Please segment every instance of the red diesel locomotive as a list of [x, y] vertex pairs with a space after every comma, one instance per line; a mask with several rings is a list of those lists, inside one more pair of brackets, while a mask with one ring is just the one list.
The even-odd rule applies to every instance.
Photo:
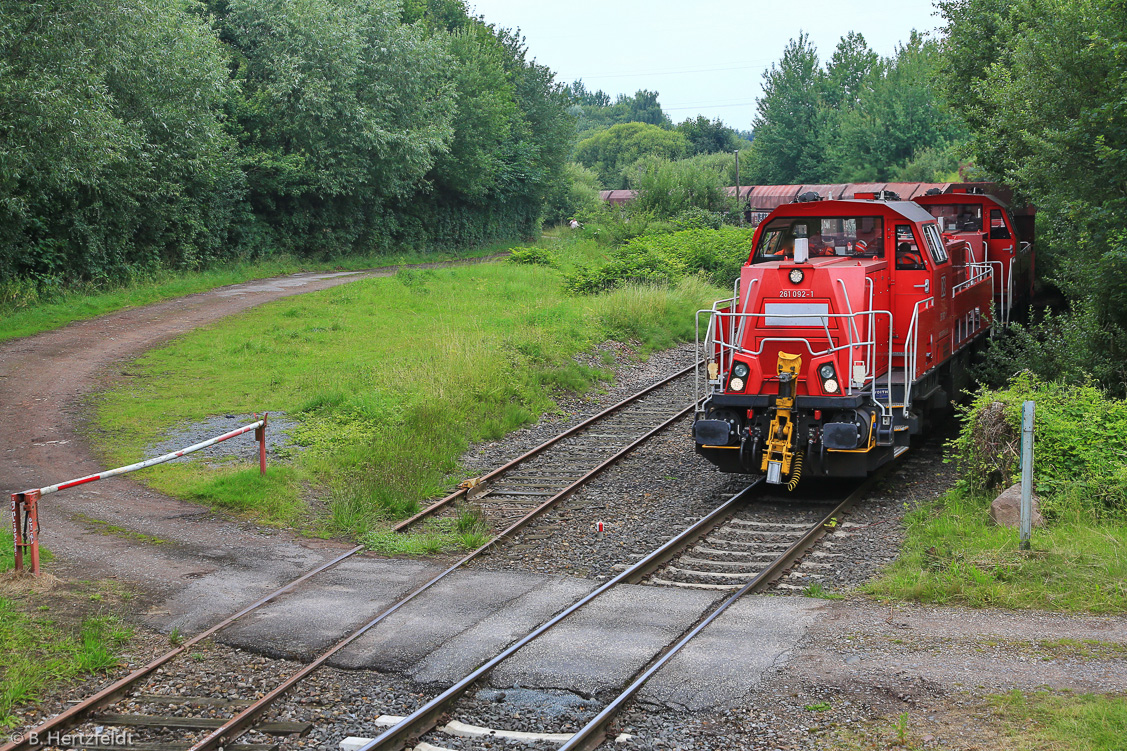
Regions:
[[854, 200], [822, 200], [810, 193], [771, 212], [756, 229], [752, 251], [730, 298], [698, 314], [698, 349], [703, 348], [703, 372], [698, 369], [698, 394], [707, 389], [693, 427], [696, 451], [727, 473], [766, 473], [767, 482], [795, 487], [801, 475], [819, 477], [864, 476], [906, 451], [929, 410], [943, 408], [967, 383], [966, 368], [971, 352], [1026, 299], [1032, 282], [1032, 250], [1028, 243], [1019, 243], [1013, 220], [1003, 204], [991, 196], [962, 192], [922, 196], [915, 203], [884, 195], [856, 194]]

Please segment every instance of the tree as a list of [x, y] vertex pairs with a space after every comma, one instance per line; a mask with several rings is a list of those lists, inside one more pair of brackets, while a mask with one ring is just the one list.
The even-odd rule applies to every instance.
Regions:
[[255, 218], [256, 232], [269, 246], [305, 253], [332, 253], [387, 246], [400, 230], [392, 205], [411, 196], [451, 140], [455, 89], [447, 73], [450, 62], [440, 38], [424, 34], [424, 27], [399, 24], [397, 5], [389, 0], [226, 0], [220, 16], [225, 38], [231, 41], [241, 93], [233, 108]]
[[938, 44], [914, 32], [892, 58], [882, 59], [869, 48], [862, 35], [851, 32], [842, 37], [824, 71], [819, 66], [817, 53], [803, 34], [788, 45], [778, 66], [768, 71], [764, 96], [760, 98], [751, 155], [747, 162], [750, 183], [806, 183], [887, 181], [898, 175], [911, 173], [927, 180], [956, 170], [950, 146], [966, 137], [959, 118], [950, 112], [940, 84], [941, 54]]
[[676, 126], [676, 130], [685, 136], [688, 144], [687, 149], [689, 155], [706, 154], [721, 152], [731, 152], [737, 149], [740, 141], [733, 130], [724, 125], [719, 118], [710, 121], [702, 115], [698, 115], [695, 119], [687, 119]]
[[827, 66], [824, 93], [824, 104], [833, 109], [854, 108], [861, 104], [871, 91], [871, 77], [880, 62], [880, 57], [869, 48], [863, 35], [851, 31], [841, 38]]
[[[828, 155], [834, 164], [837, 177], [844, 181], [888, 181], [923, 151], [944, 152], [951, 143], [966, 137], [962, 127], [949, 111], [941, 88], [934, 83], [939, 79], [942, 59], [938, 44], [913, 31], [908, 42], [898, 47], [894, 58], [872, 62], [866, 69], [850, 64], [848, 72], [838, 77], [832, 69], [828, 79], [840, 78], [842, 83], [827, 85], [827, 92], [849, 91], [842, 109], [838, 110], [829, 133]], [[919, 173], [926, 162], [916, 161], [916, 168]]]
[[658, 99], [658, 92], [639, 89], [632, 97], [621, 94], [616, 98], [615, 106], [623, 109], [624, 113], [622, 122], [640, 122], [667, 128], [672, 125], [669, 118], [663, 111]]
[[464, 0], [402, 0], [401, 18], [402, 23], [410, 25], [420, 21], [433, 30], [455, 31], [465, 29], [475, 22], [470, 17]]
[[639, 192], [632, 207], [642, 211], [648, 211], [659, 217], [672, 217], [683, 211], [694, 208], [710, 212], [719, 212], [729, 207], [718, 173], [704, 165], [690, 160], [672, 161], [655, 157], [641, 159], [631, 175], [631, 186]]
[[[1121, 365], [1127, 352], [1127, 211], [1127, 5], [1123, 0], [948, 0], [939, 4], [947, 21], [948, 47], [946, 59], [950, 97], [967, 119], [972, 135], [970, 147], [979, 165], [1038, 206], [1039, 268], [1058, 284], [1071, 303], [1071, 318], [1059, 319], [1052, 325], [1067, 333], [1069, 328], [1098, 326], [1102, 329], [1073, 339], [1090, 343], [1074, 348], [1076, 362], [1097, 362], [1109, 355]], [[1107, 387], [1123, 392], [1127, 368], [1096, 373]], [[1050, 341], [1055, 334], [1046, 328], [1043, 335]]]
[[588, 90], [582, 80], [577, 80], [567, 88], [567, 92], [571, 99], [578, 105], [588, 107], [598, 107], [605, 108], [611, 106], [611, 97], [603, 90], [592, 91]]
[[763, 96], [757, 101], [757, 114], [753, 122], [756, 171], [748, 182], [773, 184], [826, 182], [830, 176], [825, 159], [825, 144], [820, 123], [822, 82], [824, 77], [817, 54], [807, 35], [801, 34], [787, 44], [779, 64], [764, 73]]
[[0, 277], [29, 276], [44, 282], [65, 278], [88, 280], [120, 279], [163, 263], [192, 267], [223, 253], [229, 221], [239, 204], [243, 183], [219, 114], [230, 90], [222, 51], [207, 23], [186, 11], [195, 5], [177, 0], [88, 0], [79, 4], [3, 0], [0, 4]]
[[544, 221], [548, 224], [560, 224], [570, 219], [581, 212], [596, 210], [601, 206], [598, 176], [594, 172], [575, 163], [568, 163], [564, 171], [566, 179], [556, 184], [546, 198]]
[[571, 113], [577, 120], [576, 130], [580, 139], [616, 124], [631, 122], [642, 122], [665, 128], [672, 127], [671, 121], [661, 108], [657, 92], [638, 90], [632, 97], [620, 93], [612, 103], [610, 96], [602, 90], [590, 91], [580, 79], [564, 89], [571, 101]]
[[505, 48], [486, 26], [475, 24], [451, 34], [447, 47], [453, 58], [451, 74], [456, 94], [456, 109], [452, 119], [453, 134], [447, 151], [438, 155], [431, 176], [440, 188], [459, 193], [472, 200], [482, 201], [496, 188], [505, 168], [505, 153], [502, 148], [509, 142], [517, 115], [513, 84], [505, 69]]
[[682, 134], [652, 125], [638, 122], [629, 122], [615, 125], [580, 142], [576, 151], [576, 161], [597, 173], [604, 187], [611, 188], [625, 187], [627, 181], [622, 171], [643, 157], [652, 156], [673, 159], [683, 156], [687, 147], [686, 139]]

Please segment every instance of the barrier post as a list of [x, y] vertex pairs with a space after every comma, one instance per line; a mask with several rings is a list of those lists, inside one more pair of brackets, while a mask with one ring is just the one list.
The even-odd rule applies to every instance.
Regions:
[[264, 413], [261, 426], [255, 429], [255, 438], [259, 444], [260, 476], [264, 476], [266, 472], [266, 433], [268, 413]]
[[14, 571], [24, 571], [24, 554], [27, 553], [30, 559], [32, 575], [40, 575], [39, 541], [38, 543], [39, 527], [37, 511], [37, 503], [41, 494], [39, 489], [11, 494], [14, 528]]
[[22, 571], [22, 555], [21, 514], [22, 501], [19, 493], [11, 493], [11, 507], [13, 518], [14, 548], [14, 571]]

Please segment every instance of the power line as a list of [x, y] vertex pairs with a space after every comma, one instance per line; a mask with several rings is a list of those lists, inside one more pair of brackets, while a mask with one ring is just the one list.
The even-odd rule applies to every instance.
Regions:
[[671, 111], [691, 109], [703, 109], [722, 108], [748, 106], [756, 104], [756, 100], [746, 102], [724, 103], [713, 104], [709, 103], [701, 103], [696, 105], [662, 106], [662, 110], [667, 111]]
[[578, 80], [617, 78], [652, 75], [661, 75], [684, 74], [727, 71], [752, 69], [763, 67], [765, 63], [757, 61], [752, 61], [748, 64], [728, 67], [673, 70], [656, 70], [617, 74], [597, 74], [593, 76], [579, 76]]

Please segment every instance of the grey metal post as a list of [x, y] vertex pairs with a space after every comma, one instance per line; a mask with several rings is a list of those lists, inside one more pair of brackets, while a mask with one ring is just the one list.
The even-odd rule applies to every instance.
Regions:
[[1033, 433], [1034, 425], [1035, 403], [1031, 401], [1024, 401], [1022, 409], [1021, 470], [1022, 470], [1021, 489], [1020, 522], [1020, 549], [1029, 550], [1031, 546], [1032, 504], [1032, 481], [1033, 477], [1034, 441]]

